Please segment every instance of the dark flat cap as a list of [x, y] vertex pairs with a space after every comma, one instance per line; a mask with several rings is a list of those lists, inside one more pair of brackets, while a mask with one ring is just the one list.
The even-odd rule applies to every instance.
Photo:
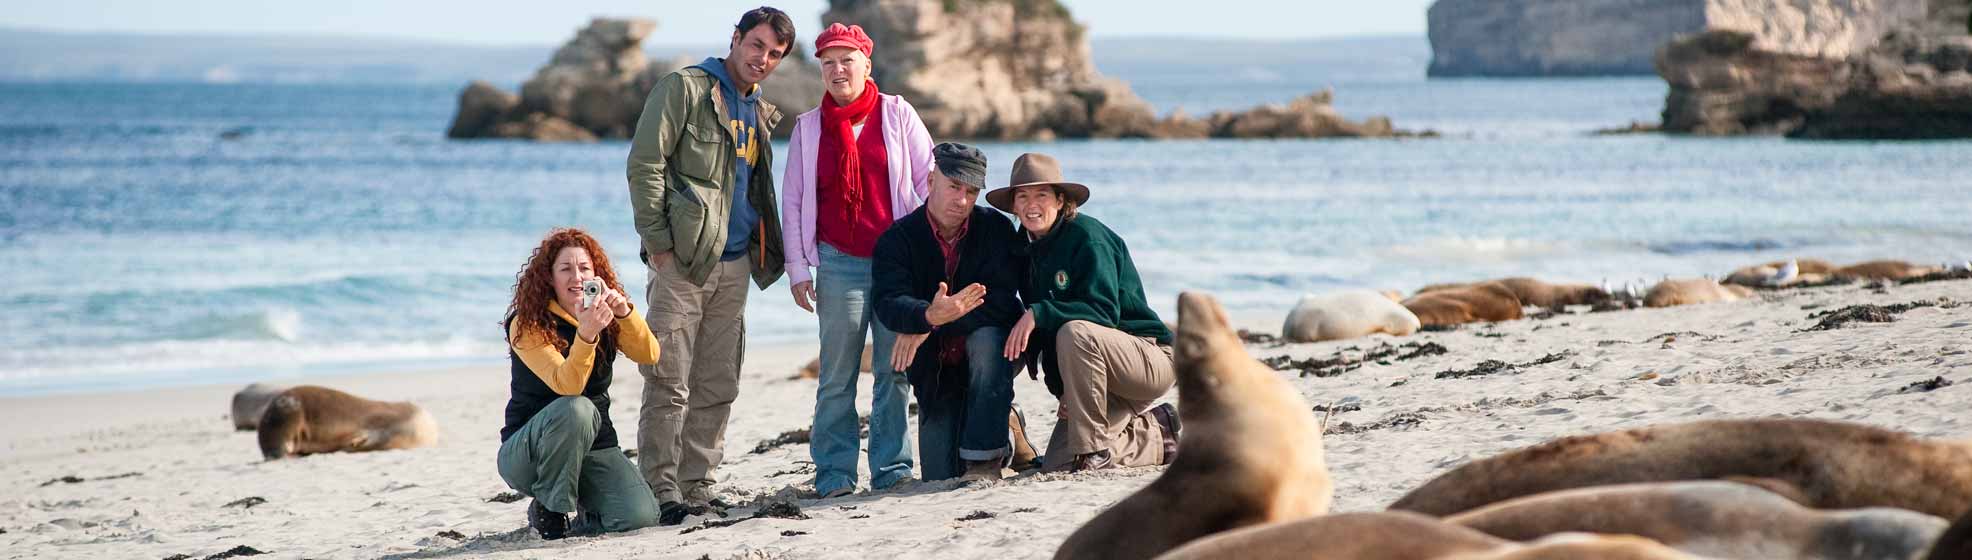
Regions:
[[936, 145], [932, 151], [936, 167], [943, 174], [949, 178], [981, 189], [985, 188], [987, 165], [986, 156], [979, 149], [964, 144], [947, 142]]

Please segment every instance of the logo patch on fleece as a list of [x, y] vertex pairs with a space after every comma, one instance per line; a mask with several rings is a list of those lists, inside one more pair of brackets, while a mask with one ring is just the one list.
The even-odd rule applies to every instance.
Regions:
[[1057, 289], [1064, 290], [1068, 288], [1069, 284], [1069, 276], [1065, 270], [1060, 270], [1055, 273], [1054, 280]]

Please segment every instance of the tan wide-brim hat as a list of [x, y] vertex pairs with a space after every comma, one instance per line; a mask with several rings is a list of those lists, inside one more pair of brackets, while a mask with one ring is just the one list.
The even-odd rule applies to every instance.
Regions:
[[1082, 184], [1065, 181], [1057, 161], [1052, 156], [1036, 153], [1025, 153], [1014, 161], [1009, 185], [987, 192], [986, 199], [993, 207], [1009, 214], [1015, 214], [1012, 204], [1015, 190], [1022, 187], [1035, 186], [1054, 186], [1062, 193], [1066, 202], [1072, 202], [1079, 206], [1086, 205], [1090, 195], [1088, 187]]

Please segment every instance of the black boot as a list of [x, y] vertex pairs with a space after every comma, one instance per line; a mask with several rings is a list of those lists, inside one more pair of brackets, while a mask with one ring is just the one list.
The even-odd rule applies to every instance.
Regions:
[[1174, 406], [1168, 403], [1164, 403], [1157, 406], [1148, 411], [1159, 428], [1162, 436], [1163, 457], [1162, 464], [1171, 464], [1179, 450], [1179, 437], [1182, 426], [1179, 416]]
[[659, 516], [658, 521], [660, 526], [673, 526], [680, 525], [690, 513], [689, 509], [683, 503], [672, 501], [667, 501], [659, 506]]
[[531, 501], [528, 511], [528, 519], [529, 527], [537, 531], [544, 540], [557, 540], [565, 537], [569, 527], [569, 522], [567, 514], [551, 511], [542, 506], [539, 501]]

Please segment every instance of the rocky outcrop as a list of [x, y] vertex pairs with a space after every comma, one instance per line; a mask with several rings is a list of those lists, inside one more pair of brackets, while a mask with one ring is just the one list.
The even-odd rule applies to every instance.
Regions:
[[[662, 76], [698, 60], [686, 58], [658, 61], [648, 60], [640, 45], [657, 27], [651, 20], [596, 18], [554, 53], [550, 61], [521, 86], [519, 95], [509, 94], [488, 83], [475, 81], [460, 94], [459, 109], [447, 135], [452, 138], [510, 138], [543, 141], [593, 141], [599, 138], [629, 138], [650, 92]], [[819, 69], [799, 50], [790, 54], [762, 86], [765, 98], [790, 116], [814, 107], [822, 94]], [[792, 127], [792, 118], [786, 118], [775, 132], [776, 137], [784, 137]]]
[[1678, 35], [1709, 30], [1737, 30], [1754, 37], [1754, 47], [1770, 52], [1826, 57], [1845, 57], [1866, 49], [1890, 29], [1927, 18], [1927, 0], [1437, 0], [1427, 12], [1433, 59], [1427, 74], [1436, 77], [1479, 76], [1634, 75], [1651, 74], [1654, 52]]
[[1286, 104], [1265, 106], [1242, 112], [1215, 114], [1201, 121], [1177, 111], [1164, 118], [1120, 81], [1100, 75], [1093, 64], [1085, 30], [1057, 0], [832, 0], [822, 21], [861, 25], [877, 45], [872, 57], [873, 76], [884, 91], [902, 95], [912, 102], [934, 137], [1015, 140], [1044, 140], [1056, 138], [1188, 138], [1213, 137], [1252, 138], [1384, 137], [1402, 135], [1384, 117], [1357, 124], [1341, 118], [1330, 106], [1331, 95], [1324, 91]]
[[1895, 32], [1874, 48], [1847, 58], [1828, 58], [1776, 52], [1759, 48], [1751, 34], [1734, 31], [1712, 31], [1675, 40], [1658, 56], [1657, 69], [1671, 87], [1663, 114], [1665, 131], [1708, 135], [1779, 134], [1802, 138], [1841, 139], [1915, 139], [1972, 137], [1972, 39], [1965, 36], [1934, 36], [1916, 32]]
[[[1241, 112], [1220, 112], [1198, 120], [1178, 111], [1163, 117], [1122, 82], [1096, 73], [1083, 28], [1054, 0], [833, 0], [824, 21], [861, 24], [874, 40], [873, 75], [884, 92], [904, 95], [914, 105], [935, 139], [1048, 140], [1058, 138], [1297, 138], [1418, 136], [1394, 128], [1386, 117], [1373, 117], [1361, 123], [1344, 119], [1331, 107], [1332, 93], [1324, 91], [1281, 105], [1268, 105]], [[697, 59], [647, 61], [639, 45], [657, 26], [648, 20], [596, 19], [556, 52], [552, 60], [523, 85], [518, 96], [478, 81], [463, 90], [449, 138], [513, 138], [543, 141], [591, 141], [601, 138], [625, 138], [632, 134], [646, 98], [659, 78]], [[820, 72], [810, 55], [797, 48], [762, 85], [766, 98], [786, 114], [774, 135], [781, 139], [791, 132], [795, 115], [813, 109], [824, 94]]]

